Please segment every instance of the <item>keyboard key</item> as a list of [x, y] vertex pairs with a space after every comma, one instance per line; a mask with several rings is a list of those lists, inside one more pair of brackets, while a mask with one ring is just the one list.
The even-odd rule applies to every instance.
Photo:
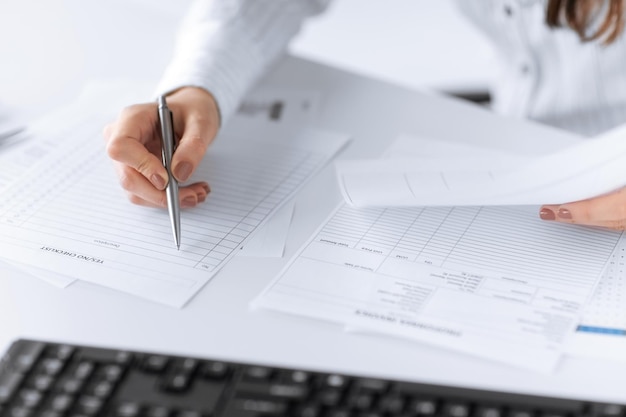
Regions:
[[69, 410], [73, 403], [73, 397], [65, 394], [61, 394], [54, 396], [51, 402], [51, 411], [55, 411], [57, 412], [64, 413]]
[[175, 366], [176, 370], [178, 371], [190, 374], [195, 372], [197, 369], [199, 365], [199, 361], [195, 359], [187, 358], [180, 361], [178, 361]]
[[119, 404], [116, 410], [115, 415], [118, 417], [135, 417], [140, 415], [141, 409], [139, 404], [135, 402], [124, 402]]
[[53, 377], [59, 374], [63, 368], [64, 362], [58, 359], [45, 359], [42, 363], [42, 371], [46, 374]]
[[190, 375], [183, 373], [177, 373], [167, 377], [164, 383], [163, 388], [165, 391], [175, 393], [182, 393], [188, 390], [190, 386], [191, 380]]
[[65, 362], [69, 360], [75, 351], [74, 347], [67, 345], [57, 345], [59, 346], [54, 346], [50, 348], [47, 354], [49, 356]]
[[162, 406], [151, 406], [153, 407], [149, 407], [145, 413], [145, 417], [170, 417], [171, 413], [171, 411], [168, 407]]
[[535, 417], [533, 412], [531, 410], [519, 409], [510, 409], [507, 415], [509, 417]]
[[245, 376], [247, 379], [258, 380], [269, 380], [273, 376], [273, 372], [270, 368], [258, 366], [248, 367], [245, 371]]
[[367, 392], [378, 393], [380, 394], [384, 392], [388, 389], [389, 385], [390, 384], [386, 381], [366, 378], [365, 379], [361, 379], [355, 382], [356, 388], [361, 392]]
[[26, 373], [31, 370], [31, 369], [37, 361], [44, 350], [46, 345], [44, 343], [36, 342], [23, 342], [14, 344], [9, 353], [13, 367], [21, 373]]
[[324, 380], [324, 384], [329, 387], [335, 388], [342, 389], [347, 387], [349, 380], [345, 377], [340, 375], [332, 374], [333, 375], [328, 375]]
[[122, 366], [118, 365], [107, 365], [102, 369], [102, 374], [106, 381], [113, 383], [117, 383], [121, 379], [123, 372]]
[[237, 396], [246, 396], [268, 398], [274, 398], [297, 401], [306, 399], [308, 396], [310, 391], [308, 387], [304, 385], [298, 384], [267, 383], [253, 382], [247, 381], [239, 383], [236, 387]]
[[233, 409], [253, 413], [271, 415], [278, 415], [286, 413], [288, 408], [287, 402], [278, 400], [256, 399], [240, 399], [235, 400], [233, 404]]
[[405, 399], [401, 395], [395, 394], [389, 394], [380, 398], [378, 407], [380, 411], [391, 414], [399, 414], [404, 410], [406, 403]]
[[442, 412], [443, 417], [469, 417], [470, 413], [470, 408], [468, 404], [458, 403], [449, 403], [444, 406]]
[[93, 363], [91, 362], [83, 361], [78, 365], [74, 372], [74, 377], [77, 379], [81, 380], [85, 380], [89, 378], [92, 374], [95, 368]]
[[79, 354], [79, 358], [81, 361], [105, 364], [114, 363], [121, 365], [128, 365], [132, 359], [132, 355], [128, 352], [97, 348], [85, 347], [81, 347]]
[[319, 392], [317, 396], [317, 400], [322, 406], [327, 407], [335, 407], [339, 405], [341, 401], [343, 396], [343, 392], [338, 389], [328, 388]]
[[474, 417], [503, 417], [504, 413], [503, 412], [499, 407], [491, 406], [478, 406], [474, 413]]
[[84, 381], [79, 379], [77, 379], [71, 378], [73, 379], [68, 379], [61, 383], [60, 387], [63, 392], [67, 394], [73, 395], [76, 394], [81, 391], [84, 385]]
[[113, 385], [109, 382], [107, 381], [103, 381], [95, 384], [92, 391], [94, 396], [101, 399], [106, 399], [111, 393], [113, 389]]
[[382, 412], [372, 411], [364, 411], [366, 412], [361, 412], [357, 414], [356, 413], [356, 417], [385, 417], [385, 416]]
[[361, 393], [360, 394], [352, 395], [349, 397], [347, 405], [354, 410], [361, 411], [366, 411], [370, 409], [374, 406], [375, 398], [372, 394]]
[[301, 371], [288, 371], [285, 378], [286, 381], [295, 383], [300, 384], [304, 384], [310, 381], [312, 376], [309, 372]]
[[150, 355], [145, 358], [143, 365], [143, 369], [148, 372], [155, 373], [160, 373], [164, 372], [170, 360], [166, 356], [158, 355]]
[[92, 416], [97, 415], [101, 411], [103, 404], [102, 400], [99, 398], [91, 396], [84, 396], [79, 398], [77, 404], [78, 412], [83, 414], [87, 416]]
[[566, 412], [555, 411], [553, 410], [548, 410], [550, 411], [543, 412], [541, 415], [541, 417], [570, 417], [570, 414]]
[[55, 411], [47, 410], [43, 412], [40, 417], [63, 417], [63, 414], [60, 413]]
[[33, 408], [37, 407], [40, 403], [42, 399], [42, 394], [35, 390], [27, 390], [29, 389], [20, 391], [19, 395], [18, 395], [20, 402], [23, 407], [29, 408]]
[[12, 372], [5, 368], [5, 369], [0, 368], [0, 406], [8, 403], [11, 398], [15, 393], [24, 379], [24, 375]]
[[200, 411], [194, 410], [180, 410], [176, 413], [176, 417], [203, 417], [203, 415]]
[[37, 390], [42, 392], [46, 392], [50, 390], [54, 382], [54, 378], [48, 375], [36, 375], [33, 379], [30, 386]]
[[434, 416], [437, 412], [437, 404], [435, 400], [429, 399], [416, 399], [412, 401], [409, 410], [416, 414], [418, 416], [426, 417], [430, 416]]
[[8, 415], [8, 417], [29, 417], [33, 416], [33, 413], [31, 409], [23, 407], [15, 407], [11, 409], [10, 408]]
[[217, 380], [221, 380], [227, 376], [229, 371], [229, 367], [225, 362], [212, 361], [205, 364], [202, 368], [201, 372], [204, 377], [210, 379]]
[[621, 405], [611, 404], [605, 404], [598, 407], [598, 416], [603, 417], [622, 417], [626, 415], [626, 407]]
[[353, 413], [350, 411], [346, 409], [333, 409], [335, 410], [330, 410], [325, 413], [323, 417], [353, 417]]
[[294, 417], [316, 417], [321, 416], [321, 409], [318, 405], [314, 404], [308, 404], [310, 405], [305, 405], [298, 407], [297, 411], [294, 413]]

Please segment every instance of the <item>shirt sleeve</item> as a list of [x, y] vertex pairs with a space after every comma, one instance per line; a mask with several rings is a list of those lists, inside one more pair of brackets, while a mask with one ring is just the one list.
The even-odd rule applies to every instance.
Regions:
[[185, 86], [201, 87], [212, 93], [218, 104], [222, 123], [226, 122], [235, 111], [244, 94], [253, 84], [282, 53], [291, 39], [299, 30], [304, 20], [324, 10], [330, 0], [195, 0], [183, 22], [177, 40], [173, 58], [166, 70], [157, 88], [158, 94], [164, 94]]

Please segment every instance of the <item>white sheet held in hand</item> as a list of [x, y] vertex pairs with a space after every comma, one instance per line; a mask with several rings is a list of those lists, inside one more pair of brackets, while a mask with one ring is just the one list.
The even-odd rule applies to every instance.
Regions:
[[626, 185], [626, 128], [622, 127], [558, 152], [541, 156], [522, 158], [511, 158], [504, 156], [497, 158], [474, 158], [456, 155], [446, 158], [425, 156], [364, 160], [340, 161], [336, 164], [339, 183], [346, 201], [355, 206], [449, 206], [472, 205], [522, 205], [557, 204], [580, 200], [606, 193]]

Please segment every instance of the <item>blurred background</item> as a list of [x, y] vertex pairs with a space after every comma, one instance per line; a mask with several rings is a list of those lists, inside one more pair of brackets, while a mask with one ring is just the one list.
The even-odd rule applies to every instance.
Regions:
[[[27, 119], [36, 118], [50, 110], [71, 101], [90, 80], [123, 78], [156, 84], [171, 55], [179, 23], [192, 0], [3, 0], [0, 7], [0, 102]], [[335, 0], [326, 13], [307, 22], [300, 34], [290, 45], [290, 53], [412, 88], [469, 93], [487, 90], [492, 75], [493, 52], [480, 33], [458, 13], [451, 0]]]

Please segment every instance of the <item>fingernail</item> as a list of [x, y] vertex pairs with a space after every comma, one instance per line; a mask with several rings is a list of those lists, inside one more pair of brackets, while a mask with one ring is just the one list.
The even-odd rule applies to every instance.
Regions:
[[190, 176], [192, 172], [192, 167], [191, 163], [187, 162], [181, 162], [176, 166], [174, 170], [174, 174], [178, 181], [186, 181]]
[[201, 203], [205, 201], [207, 197], [207, 194], [203, 193], [199, 193], [197, 196], [197, 199], [199, 203]]
[[160, 190], [162, 190], [166, 187], [166, 182], [161, 176], [157, 174], [153, 174], [150, 178], [150, 180], [155, 187]]
[[558, 217], [562, 219], [568, 219], [566, 220], [572, 219], [572, 217], [571, 213], [568, 209], [562, 208], [561, 207], [558, 211]]
[[555, 216], [554, 212], [551, 210], [546, 208], [542, 208], [540, 211], [540, 218], [543, 220], [555, 220], [556, 217]]
[[211, 192], [210, 188], [208, 184], [202, 184], [203, 189], [205, 190], [206, 194], [209, 194]]
[[188, 196], [182, 200], [181, 205], [184, 208], [188, 208], [193, 207], [197, 204], [197, 200], [196, 197], [190, 196]]

